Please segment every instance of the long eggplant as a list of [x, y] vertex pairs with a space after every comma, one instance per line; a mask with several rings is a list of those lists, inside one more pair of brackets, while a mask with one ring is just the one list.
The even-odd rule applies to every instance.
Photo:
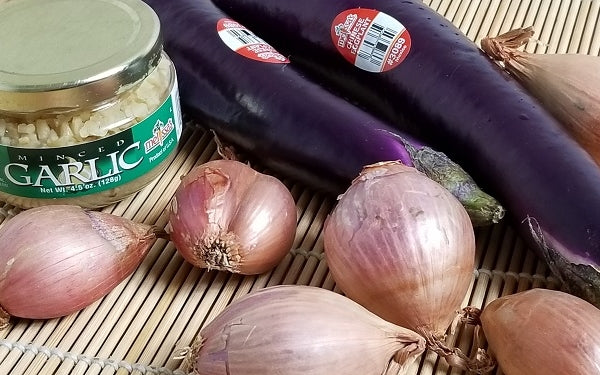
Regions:
[[292, 62], [374, 113], [445, 153], [460, 164], [479, 184], [502, 202], [524, 238], [545, 260], [571, 293], [578, 295], [600, 307], [600, 170], [593, 161], [561, 128], [560, 124], [513, 79], [482, 53], [478, 46], [449, 21], [420, 1], [319, 0], [213, 0], [219, 7], [248, 26], [287, 56]]
[[252, 156], [260, 158], [263, 165], [310, 183], [314, 187], [337, 193], [342, 192], [365, 165], [386, 160], [399, 160], [422, 171], [454, 193], [468, 211], [475, 226], [499, 221], [505, 212], [495, 199], [483, 192], [462, 169], [443, 154], [435, 151], [412, 138], [396, 131], [379, 120], [306, 79], [289, 66], [287, 59], [256, 38], [251, 31], [231, 20], [208, 0], [147, 0], [148, 4], [155, 10], [161, 20], [165, 49], [176, 66], [182, 102], [191, 113], [202, 118], [200, 122], [216, 132], [220, 139], [232, 143]]

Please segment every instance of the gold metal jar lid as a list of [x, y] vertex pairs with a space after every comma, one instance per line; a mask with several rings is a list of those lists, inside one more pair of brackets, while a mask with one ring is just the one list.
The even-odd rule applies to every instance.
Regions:
[[63, 112], [88, 106], [108, 100], [142, 79], [158, 64], [161, 56], [162, 44], [159, 19], [153, 10], [141, 0], [11, 0], [0, 5], [0, 111], [26, 115], [41, 112]]

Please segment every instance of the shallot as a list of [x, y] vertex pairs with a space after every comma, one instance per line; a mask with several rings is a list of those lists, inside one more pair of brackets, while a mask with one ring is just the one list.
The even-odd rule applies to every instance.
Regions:
[[133, 272], [142, 262], [160, 232], [157, 228], [108, 213], [96, 211], [87, 211], [76, 205], [50, 205], [23, 211], [6, 222], [0, 229], [0, 325], [6, 326], [11, 315], [23, 318], [46, 319], [64, 316], [80, 310], [106, 295]]
[[443, 341], [445, 333], [457, 317], [472, 280], [475, 257], [475, 234], [469, 217], [458, 200], [440, 185], [415, 169], [396, 162], [384, 162], [366, 166], [343, 195], [326, 221], [324, 229], [324, 246], [327, 262], [336, 283], [346, 295], [386, 320], [410, 329], [424, 336], [429, 348], [446, 358], [449, 363], [476, 372], [484, 372], [493, 365], [487, 362], [488, 357], [469, 359], [457, 349], [448, 349]]
[[183, 177], [172, 201], [170, 214], [171, 238], [180, 254], [195, 267], [221, 270], [248, 275], [262, 273], [274, 267], [290, 250], [295, 237], [297, 216], [295, 202], [288, 188], [277, 178], [257, 171], [245, 164], [235, 160], [220, 159], [207, 162], [194, 168]]
[[518, 375], [581, 374], [589, 375], [600, 374], [600, 310], [585, 300], [564, 292], [546, 289], [537, 288], [495, 299], [486, 306], [480, 316], [482, 327], [491, 352], [497, 357], [498, 365], [506, 375]]
[[188, 370], [197, 375], [264, 375], [268, 374], [289, 375], [343, 374], [348, 375], [398, 375], [425, 350], [424, 339], [416, 333], [383, 320], [346, 297], [323, 288], [295, 285], [279, 285], [253, 292], [235, 301], [201, 330], [186, 359]]
[[482, 49], [494, 59], [503, 62], [505, 68], [519, 81], [556, 117], [571, 135], [592, 157], [600, 165], [600, 57], [586, 54], [563, 54], [529, 53], [517, 49], [526, 44], [534, 34], [533, 27], [526, 27], [512, 30], [496, 37], [487, 37], [481, 40]]

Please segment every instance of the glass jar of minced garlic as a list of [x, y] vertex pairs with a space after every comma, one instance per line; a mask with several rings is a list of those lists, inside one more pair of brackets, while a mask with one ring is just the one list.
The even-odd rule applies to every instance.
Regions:
[[24, 208], [48, 204], [75, 204], [89, 208], [98, 208], [114, 203], [138, 191], [162, 173], [175, 155], [182, 127], [175, 68], [162, 48], [159, 19], [152, 9], [140, 0], [11, 0], [0, 4], [0, 145], [0, 200]]

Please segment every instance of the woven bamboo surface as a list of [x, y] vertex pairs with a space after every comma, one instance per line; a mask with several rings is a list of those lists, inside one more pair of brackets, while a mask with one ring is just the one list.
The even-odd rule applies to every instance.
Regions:
[[[193, 268], [178, 255], [171, 243], [159, 239], [138, 270], [103, 299], [73, 315], [47, 321], [13, 320], [12, 325], [0, 333], [0, 375], [107, 374], [182, 374], [180, 353], [193, 339], [202, 327], [210, 321], [231, 301], [254, 290], [277, 284], [303, 284], [336, 290], [323, 255], [321, 232], [323, 221], [335, 203], [335, 197], [317, 194], [304, 186], [285, 181], [296, 199], [299, 220], [293, 249], [275, 269], [259, 276], [247, 277]], [[478, 42], [485, 35], [496, 35], [516, 27], [534, 25], [539, 42], [528, 44], [526, 49], [531, 52], [600, 54], [600, 1], [542, 0], [525, 1], [512, 0], [475, 1], [461, 0], [424, 1], [460, 27], [468, 37]], [[470, 292], [463, 304], [481, 307], [499, 296], [536, 287], [560, 288], [557, 282], [550, 274], [545, 264], [527, 249], [507, 222], [477, 230], [477, 260]], [[165, 173], [139, 193], [103, 210], [131, 219], [163, 227], [167, 224], [167, 208], [180, 177], [196, 165], [217, 157], [215, 145], [210, 135], [192, 123], [187, 123], [177, 156]], [[409, 374], [460, 374], [431, 353], [426, 353], [410, 369]], [[448, 342], [470, 352], [472, 329], [466, 327], [448, 337]], [[0, 202], [0, 226], [20, 211], [16, 208]]]

